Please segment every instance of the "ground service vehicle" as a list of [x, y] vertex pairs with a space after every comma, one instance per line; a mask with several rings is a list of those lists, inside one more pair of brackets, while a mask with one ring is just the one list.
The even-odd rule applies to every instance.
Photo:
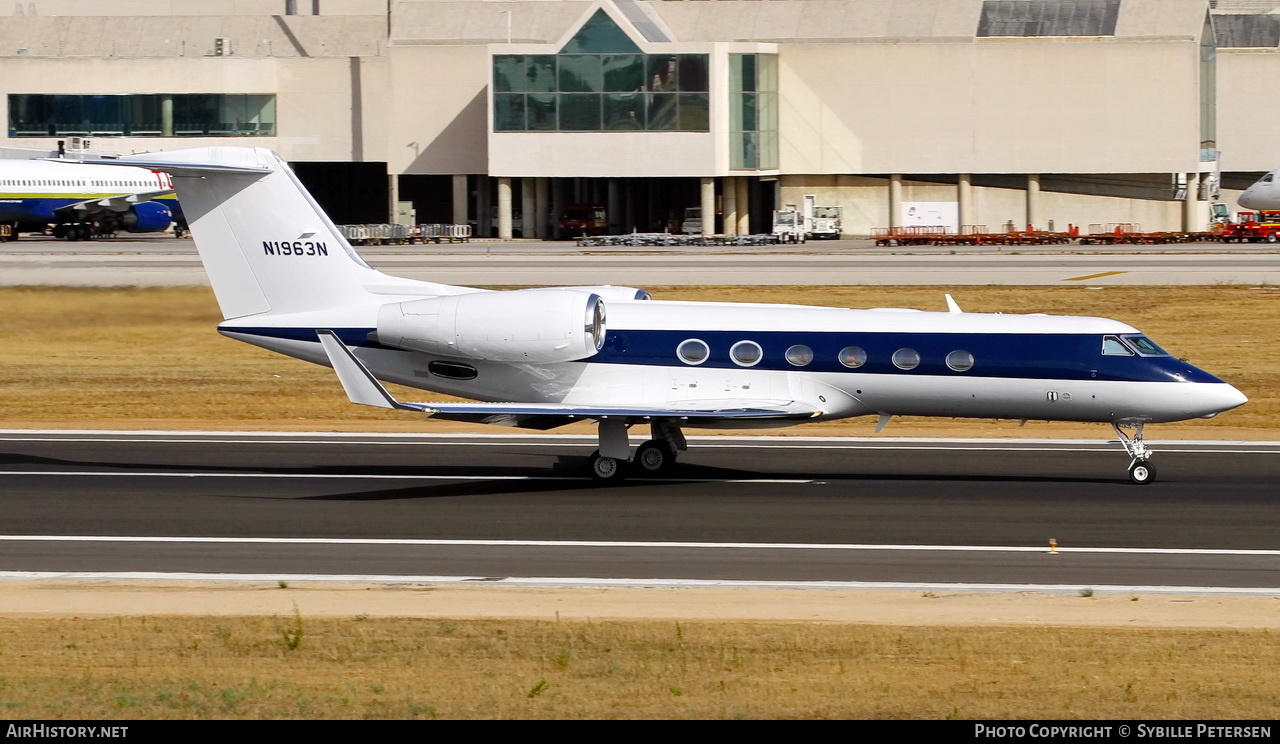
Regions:
[[1261, 242], [1276, 243], [1280, 238], [1280, 211], [1263, 210], [1256, 212], [1237, 212], [1234, 220], [1220, 224], [1219, 231], [1220, 239], [1225, 242]]
[[808, 237], [812, 239], [837, 239], [841, 236], [842, 224], [842, 206], [814, 206], [812, 216], [807, 218], [806, 232]]
[[789, 207], [773, 211], [772, 234], [778, 237], [780, 243], [803, 243], [806, 239], [805, 220], [794, 207]]
[[690, 207], [685, 209], [684, 216], [681, 225], [681, 233], [689, 235], [697, 235], [703, 233], [703, 225], [701, 211], [701, 207]]
[[560, 228], [563, 236], [570, 237], [602, 235], [607, 231], [606, 209], [602, 204], [568, 204], [560, 217]]

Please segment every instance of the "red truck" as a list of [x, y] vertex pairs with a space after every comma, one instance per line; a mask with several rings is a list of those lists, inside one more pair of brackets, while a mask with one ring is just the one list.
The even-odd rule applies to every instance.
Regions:
[[567, 237], [594, 236], [603, 235], [607, 229], [606, 211], [604, 205], [592, 204], [568, 204], [560, 218], [560, 227], [562, 236]]
[[1237, 212], [1233, 221], [1217, 223], [1215, 227], [1222, 242], [1262, 242], [1275, 243], [1280, 241], [1280, 211], [1264, 211], [1254, 212]]

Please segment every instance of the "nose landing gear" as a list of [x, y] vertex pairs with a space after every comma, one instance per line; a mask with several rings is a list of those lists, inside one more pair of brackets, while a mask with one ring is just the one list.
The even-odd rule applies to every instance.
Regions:
[[[1156, 476], [1156, 468], [1149, 462], [1153, 453], [1147, 448], [1143, 440], [1143, 423], [1128, 423], [1112, 422], [1113, 429], [1116, 433], [1122, 446], [1132, 459], [1128, 469], [1129, 478], [1134, 484], [1145, 485], [1154, 481]], [[1124, 428], [1132, 428], [1135, 432], [1130, 436]]]

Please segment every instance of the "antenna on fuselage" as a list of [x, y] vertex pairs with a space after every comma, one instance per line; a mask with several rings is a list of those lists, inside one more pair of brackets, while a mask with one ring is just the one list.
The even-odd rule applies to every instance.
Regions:
[[956, 314], [957, 313], [963, 313], [963, 311], [951, 295], [948, 293], [944, 295], [950, 313]]

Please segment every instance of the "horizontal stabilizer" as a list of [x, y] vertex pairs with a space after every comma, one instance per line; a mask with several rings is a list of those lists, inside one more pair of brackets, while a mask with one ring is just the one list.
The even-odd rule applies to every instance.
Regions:
[[212, 162], [206, 163], [161, 159], [158, 153], [153, 153], [148, 156], [127, 156], [123, 158], [78, 160], [74, 161], [51, 159], [51, 162], [71, 162], [79, 164], [111, 165], [147, 168], [157, 171], [162, 171], [177, 176], [198, 176], [214, 173], [239, 173], [265, 175], [271, 172], [268, 168], [260, 166], [246, 166]]
[[422, 410], [415, 406], [403, 404], [396, 400], [367, 369], [332, 330], [316, 330], [317, 335], [344, 389], [352, 403], [392, 409], [411, 410]]

